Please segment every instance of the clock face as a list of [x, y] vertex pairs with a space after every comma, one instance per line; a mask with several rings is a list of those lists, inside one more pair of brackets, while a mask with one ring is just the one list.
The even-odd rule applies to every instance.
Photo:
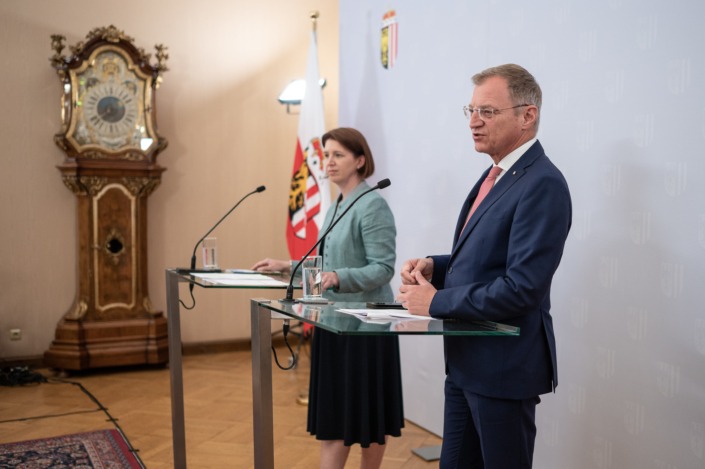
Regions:
[[86, 123], [95, 131], [97, 137], [104, 139], [110, 139], [119, 138], [132, 133], [138, 120], [139, 107], [138, 98], [136, 94], [137, 86], [132, 82], [128, 81], [124, 83], [104, 83], [94, 86], [87, 91], [83, 100], [83, 111]]
[[154, 143], [149, 102], [151, 98], [151, 78], [132, 65], [131, 59], [120, 50], [107, 46], [95, 52], [80, 70], [70, 72], [75, 92], [75, 112], [67, 136], [79, 151], [90, 150], [104, 151], [109, 153], [135, 149], [145, 153]]

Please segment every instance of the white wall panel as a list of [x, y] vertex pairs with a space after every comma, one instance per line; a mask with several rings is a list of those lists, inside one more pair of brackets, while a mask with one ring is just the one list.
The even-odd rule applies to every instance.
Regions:
[[[491, 159], [475, 153], [462, 106], [470, 101], [472, 73], [505, 62], [517, 62], [532, 71], [544, 90], [544, 102], [539, 140], [569, 181], [574, 203], [573, 227], [552, 293], [559, 362], [558, 393], [544, 396], [537, 412], [538, 434], [534, 467], [687, 469], [705, 467], [705, 184], [705, 49], [705, 3], [688, 1], [522, 1], [516, 0], [379, 2], [372, 0], [340, 0], [340, 125], [356, 126], [367, 135], [380, 168], [372, 180], [390, 177], [393, 185], [383, 193], [393, 209], [398, 224], [398, 269], [407, 258], [448, 252], [460, 203]], [[406, 416], [438, 434], [442, 431], [443, 360], [440, 338], [402, 340]], [[399, 51], [395, 67], [383, 69], [380, 59], [380, 30], [384, 12], [395, 9], [399, 26]]]

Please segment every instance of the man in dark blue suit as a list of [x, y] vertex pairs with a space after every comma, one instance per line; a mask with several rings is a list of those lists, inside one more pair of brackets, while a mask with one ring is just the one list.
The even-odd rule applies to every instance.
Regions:
[[520, 327], [519, 337], [444, 337], [446, 371], [444, 425], [440, 468], [514, 469], [531, 467], [536, 433], [535, 410], [540, 395], [553, 391], [557, 385], [556, 348], [550, 308], [550, 289], [553, 276], [559, 265], [570, 226], [572, 213], [570, 193], [564, 177], [548, 158], [537, 138], [542, 95], [539, 85], [530, 73], [518, 65], [508, 64], [491, 68], [473, 76], [474, 90], [470, 105], [465, 107], [476, 151], [488, 154], [494, 163], [473, 187], [461, 210], [450, 254], [409, 260], [401, 267], [402, 284], [397, 298], [411, 313], [441, 318], [494, 321]]

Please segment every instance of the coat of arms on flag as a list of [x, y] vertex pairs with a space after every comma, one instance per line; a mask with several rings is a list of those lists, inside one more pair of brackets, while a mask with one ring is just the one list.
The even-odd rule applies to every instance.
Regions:
[[383, 16], [381, 32], [381, 61], [384, 68], [389, 69], [393, 67], [396, 61], [398, 46], [398, 25], [395, 10], [388, 10]]
[[315, 29], [312, 33], [307, 62], [305, 95], [302, 102], [294, 163], [290, 188], [287, 230], [287, 242], [291, 259], [300, 259], [317, 240], [326, 212], [330, 205], [330, 188], [323, 166], [324, 158], [320, 138], [325, 131], [323, 101], [319, 77]]
[[[321, 211], [321, 193], [319, 185], [319, 181], [323, 175], [323, 151], [319, 136], [315, 136], [308, 142], [299, 142], [296, 152], [294, 172], [292, 176], [289, 198], [289, 218], [294, 237], [304, 241], [308, 237], [307, 233], [311, 228], [308, 223], [314, 223], [316, 217]], [[312, 237], [314, 243], [316, 241], [319, 226], [316, 226], [316, 237]], [[293, 258], [299, 258], [298, 253], [294, 253]], [[305, 144], [304, 150], [300, 147]], [[304, 243], [312, 245], [313, 243]]]

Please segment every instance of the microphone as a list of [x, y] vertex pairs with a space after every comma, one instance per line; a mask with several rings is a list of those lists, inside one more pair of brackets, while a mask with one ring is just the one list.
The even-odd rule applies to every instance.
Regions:
[[367, 190], [355, 198], [352, 202], [330, 225], [319, 239], [309, 250], [296, 265], [292, 270], [286, 293], [286, 298], [280, 300], [280, 303], [293, 303], [297, 300], [293, 300], [293, 282], [295, 274], [305, 259], [313, 252], [332, 229], [352, 207], [360, 198], [373, 191], [379, 189], [383, 189], [391, 185], [390, 179], [384, 179], [379, 181], [376, 185]]
[[[265, 191], [266, 187], [264, 186], [259, 186], [258, 188], [242, 197], [216, 224], [211, 228], [208, 231], [205, 235], [198, 240], [194, 247], [193, 252], [191, 259], [190, 267], [189, 272], [195, 272], [196, 262], [196, 252], [198, 247], [202, 242], [210, 233], [214, 231], [217, 226], [226, 218], [247, 198], [251, 195], [255, 193], [259, 193]], [[209, 272], [213, 272], [210, 269]]]

